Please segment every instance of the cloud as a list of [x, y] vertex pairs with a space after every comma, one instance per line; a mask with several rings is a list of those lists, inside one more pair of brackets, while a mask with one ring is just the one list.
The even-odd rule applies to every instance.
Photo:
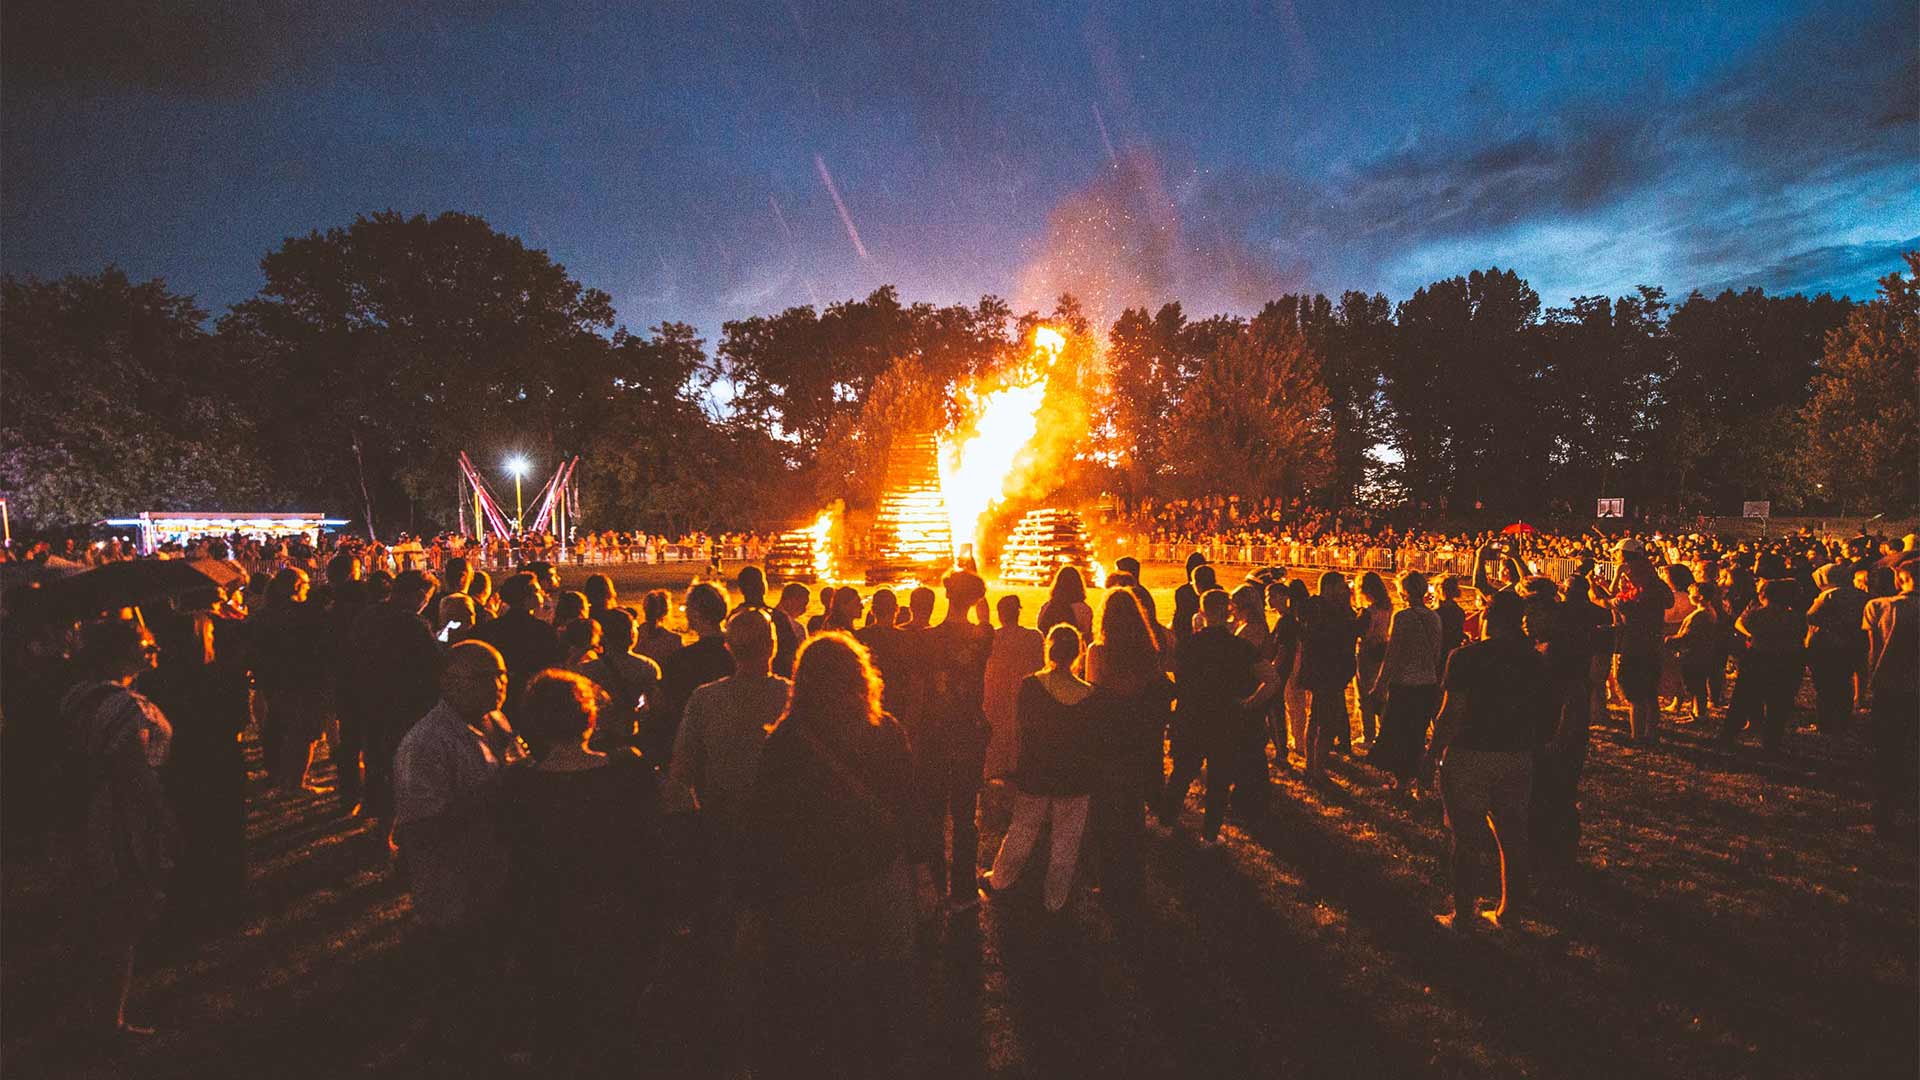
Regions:
[[[1488, 263], [1548, 266], [1571, 288], [1609, 270], [1618, 287], [1665, 278], [1672, 289], [1735, 279], [1779, 290], [1821, 286], [1857, 291], [1897, 264], [1904, 237], [1920, 226], [1911, 155], [1920, 118], [1920, 69], [1911, 50], [1886, 47], [1912, 38], [1905, 5], [1879, 4], [1853, 18], [1815, 12], [1699, 87], [1671, 97], [1650, 88], [1607, 99], [1571, 99], [1548, 117], [1497, 117], [1488, 129], [1417, 140], [1389, 154], [1331, 165], [1319, 176], [1248, 170], [1210, 174], [1189, 204], [1224, 209], [1223, 219], [1245, 231], [1236, 250], [1260, 252], [1274, 277], [1306, 280], [1320, 290], [1384, 287], [1397, 268], [1432, 265], [1437, 255], [1472, 259], [1449, 273]], [[1579, 260], [1554, 246], [1570, 236], [1583, 238]]]
[[1870, 284], [1903, 265], [1902, 256], [1907, 251], [1920, 251], [1920, 234], [1900, 241], [1828, 245], [1799, 251], [1748, 273], [1727, 278], [1700, 288], [1704, 294], [1713, 295], [1725, 290], [1760, 285], [1777, 292], [1830, 293], [1848, 293], [1857, 297], [1873, 294]]

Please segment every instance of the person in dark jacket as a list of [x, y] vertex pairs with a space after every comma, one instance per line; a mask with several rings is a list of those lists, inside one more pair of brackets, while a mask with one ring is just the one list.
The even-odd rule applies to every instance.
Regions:
[[1042, 827], [1051, 822], [1051, 844], [1044, 885], [1044, 905], [1050, 913], [1062, 910], [1070, 896], [1098, 769], [1090, 699], [1095, 689], [1071, 672], [1081, 653], [1081, 634], [1069, 623], [1060, 623], [1048, 630], [1045, 668], [1022, 681], [1016, 704], [1018, 741], [1013, 781], [1016, 790], [1011, 822], [988, 876], [994, 892], [1012, 888], [1023, 871]]
[[1479, 916], [1496, 928], [1511, 919], [1524, 901], [1529, 857], [1529, 806], [1534, 758], [1547, 744], [1559, 720], [1547, 663], [1524, 634], [1525, 601], [1509, 588], [1492, 594], [1483, 617], [1484, 640], [1454, 650], [1442, 680], [1442, 702], [1433, 737], [1433, 751], [1440, 756], [1438, 781], [1451, 837], [1451, 910], [1435, 917], [1442, 927], [1465, 931], [1476, 926], [1477, 864], [1491, 840], [1500, 873], [1500, 903]]
[[661, 666], [658, 704], [642, 719], [638, 746], [655, 768], [663, 770], [669, 766], [679, 727], [691, 695], [699, 686], [735, 674], [735, 664], [725, 645], [722, 624], [727, 616], [726, 600], [717, 587], [703, 583], [688, 589], [684, 602], [687, 621], [697, 640], [670, 654]]
[[550, 669], [529, 680], [521, 710], [525, 738], [550, 747], [536, 766], [507, 772], [502, 795], [512, 869], [516, 933], [522, 942], [536, 1058], [557, 1075], [601, 1075], [635, 1067], [625, 1029], [632, 1021], [664, 931], [661, 908], [662, 848], [657, 780], [636, 751], [623, 745], [604, 753], [591, 748], [600, 694], [590, 680], [571, 672]]
[[508, 667], [509, 679], [507, 713], [510, 721], [526, 681], [536, 672], [559, 664], [563, 658], [563, 649], [554, 626], [538, 614], [547, 601], [545, 592], [533, 572], [520, 571], [499, 584], [498, 593], [505, 609], [498, 617], [481, 627], [474, 637], [491, 645], [500, 652]]
[[1205, 765], [1206, 789], [1202, 844], [1216, 843], [1231, 789], [1239, 780], [1236, 756], [1250, 698], [1259, 687], [1257, 649], [1251, 642], [1235, 635], [1229, 623], [1230, 603], [1227, 593], [1214, 588], [1201, 596], [1201, 616], [1205, 625], [1176, 649], [1174, 718], [1171, 726], [1174, 767], [1161, 798], [1159, 819], [1163, 825], [1173, 826], [1190, 786]]
[[433, 707], [438, 699], [443, 655], [421, 611], [434, 590], [434, 579], [423, 571], [411, 570], [400, 573], [387, 600], [364, 609], [354, 621], [352, 646], [354, 695], [365, 727], [365, 792], [360, 813], [381, 822], [391, 820], [393, 807], [392, 771], [395, 752], [410, 728]]
[[1357, 645], [1365, 629], [1367, 617], [1354, 611], [1346, 578], [1337, 571], [1327, 571], [1320, 576], [1319, 589], [1302, 627], [1302, 653], [1300, 678], [1309, 696], [1309, 711], [1305, 779], [1312, 784], [1323, 780], [1327, 755], [1334, 747], [1347, 747], [1352, 725], [1346, 701], [1346, 689], [1357, 673]]
[[906, 854], [914, 798], [911, 759], [905, 733], [881, 708], [881, 684], [863, 645], [836, 631], [808, 639], [798, 654], [790, 704], [763, 749], [747, 814], [752, 880], [767, 909], [766, 1047], [759, 1075], [888, 1077], [918, 1074], [906, 1061], [908, 1048], [916, 1045], [912, 991], [913, 890]]

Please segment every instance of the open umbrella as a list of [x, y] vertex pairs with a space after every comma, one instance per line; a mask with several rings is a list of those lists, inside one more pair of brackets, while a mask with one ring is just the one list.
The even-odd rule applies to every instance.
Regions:
[[230, 561], [206, 558], [189, 560], [187, 564], [207, 576], [223, 589], [231, 590], [235, 585], [245, 585], [248, 580], [248, 573], [238, 565]]
[[1504, 527], [1501, 531], [1502, 535], [1536, 534], [1538, 530], [1534, 527], [1524, 522], [1516, 522]]
[[197, 590], [213, 588], [217, 583], [212, 577], [184, 561], [174, 560], [140, 559], [113, 563], [55, 581], [46, 581], [35, 593], [34, 604], [47, 614], [79, 619], [126, 607], [138, 607]]

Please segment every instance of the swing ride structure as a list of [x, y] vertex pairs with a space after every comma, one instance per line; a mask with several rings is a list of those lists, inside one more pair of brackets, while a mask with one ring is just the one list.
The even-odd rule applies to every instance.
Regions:
[[[457, 458], [461, 476], [460, 529], [462, 534], [483, 542], [490, 535], [514, 538], [528, 533], [550, 532], [564, 543], [569, 537], [568, 530], [575, 525], [578, 497], [575, 480], [579, 456], [566, 460], [535, 494], [531, 521], [526, 520], [517, 504], [515, 515], [508, 515], [499, 498], [463, 450]], [[516, 473], [516, 501], [518, 505], [518, 477]]]

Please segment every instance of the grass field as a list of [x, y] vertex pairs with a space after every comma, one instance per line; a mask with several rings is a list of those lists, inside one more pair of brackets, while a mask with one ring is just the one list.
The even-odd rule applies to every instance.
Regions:
[[[1572, 877], [1544, 882], [1536, 909], [1516, 933], [1458, 939], [1435, 930], [1428, 917], [1444, 905], [1445, 832], [1436, 805], [1392, 803], [1367, 765], [1336, 758], [1333, 784], [1316, 791], [1277, 771], [1273, 808], [1262, 820], [1230, 823], [1222, 848], [1203, 850], [1180, 836], [1151, 839], [1146, 910], [1125, 920], [1084, 896], [1061, 923], [1042, 919], [1022, 895], [928, 926], [922, 972], [929, 1075], [960, 1077], [1910, 1077], [1920, 1074], [1920, 943], [1914, 842], [1883, 848], [1867, 830], [1864, 734], [1794, 734], [1781, 755], [1719, 749], [1707, 731], [1678, 726], [1652, 748], [1624, 745], [1617, 714], [1598, 724], [1583, 790], [1584, 856]], [[268, 798], [256, 771], [249, 821], [252, 908], [241, 926], [204, 944], [141, 958], [135, 1008], [169, 1033], [135, 1057], [115, 1061], [61, 1039], [62, 901], [41, 864], [9, 864], [0, 934], [0, 1047], [10, 1076], [417, 1076], [414, 975], [406, 902], [381, 845], [312, 797]], [[634, 1030], [658, 1048], [661, 1075], [700, 1075], [718, 1034], [677, 995], [691, 958], [676, 949]], [[1000, 830], [989, 825], [980, 854], [990, 860]]]

